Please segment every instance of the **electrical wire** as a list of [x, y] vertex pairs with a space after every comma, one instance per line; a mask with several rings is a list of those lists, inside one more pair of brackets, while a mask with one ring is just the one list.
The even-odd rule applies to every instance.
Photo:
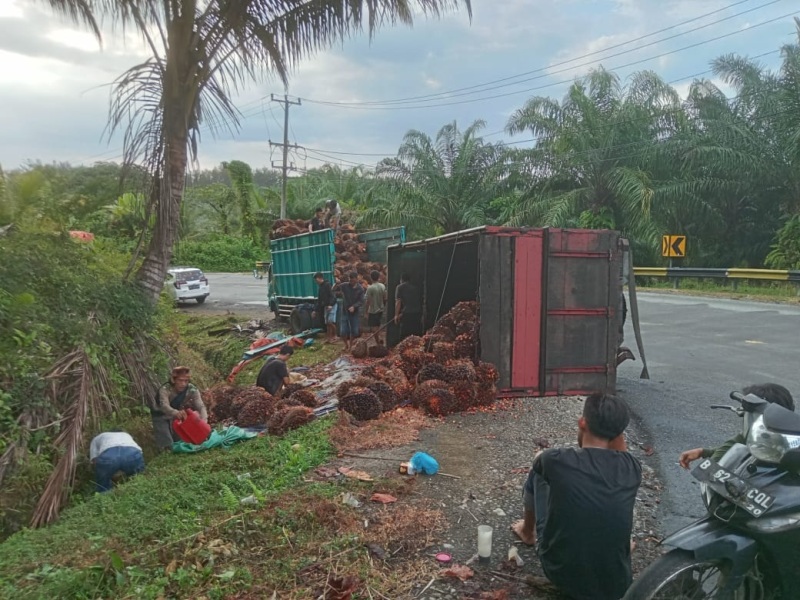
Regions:
[[[767, 7], [784, 0], [771, 0], [766, 3], [670, 36], [627, 50], [577, 65], [554, 71], [551, 69], [606, 52], [701, 19], [707, 16], [720, 12], [749, 0], [741, 0], [728, 6], [639, 37], [573, 58], [515, 75], [480, 84], [437, 93], [383, 101], [341, 102], [306, 100], [310, 102], [332, 104], [340, 106], [345, 105], [386, 105], [412, 103], [431, 100], [439, 100], [474, 94], [516, 85], [592, 64], [641, 50], [645, 48], [678, 38], [700, 30]], [[501, 85], [495, 84], [541, 72], [545, 74]]]

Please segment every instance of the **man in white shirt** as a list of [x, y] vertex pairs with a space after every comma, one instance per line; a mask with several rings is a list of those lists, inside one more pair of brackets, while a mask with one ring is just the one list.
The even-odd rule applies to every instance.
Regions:
[[145, 468], [142, 450], [129, 434], [121, 431], [99, 433], [91, 442], [90, 447], [89, 458], [95, 469], [95, 480], [98, 493], [108, 491], [114, 486], [112, 479], [115, 474], [121, 471], [129, 476], [142, 472]]

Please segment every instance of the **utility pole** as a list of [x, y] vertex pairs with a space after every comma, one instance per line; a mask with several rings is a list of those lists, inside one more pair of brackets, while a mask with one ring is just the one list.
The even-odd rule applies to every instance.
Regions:
[[[288, 95], [284, 94], [283, 98], [278, 97], [274, 94], [271, 94], [271, 101], [284, 105], [284, 128], [283, 143], [275, 143], [269, 140], [270, 146], [281, 146], [283, 155], [281, 168], [282, 172], [281, 204], [280, 213], [280, 218], [285, 220], [287, 207], [287, 175], [289, 170], [294, 167], [288, 164], [288, 153], [290, 147], [297, 147], [297, 145], [290, 146], [288, 138], [289, 122], [289, 110], [291, 105], [301, 106], [301, 99], [290, 100]], [[273, 160], [273, 168], [276, 166]]]

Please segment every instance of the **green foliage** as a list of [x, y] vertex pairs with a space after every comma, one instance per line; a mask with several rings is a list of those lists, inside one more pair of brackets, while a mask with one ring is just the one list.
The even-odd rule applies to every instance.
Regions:
[[[130, 375], [119, 357], [133, 352], [133, 332], [144, 335], [154, 329], [153, 310], [139, 289], [122, 281], [121, 272], [128, 259], [97, 245], [77, 242], [65, 234], [44, 233], [29, 230], [17, 232], [0, 239], [0, 335], [0, 455], [12, 442], [22, 454], [26, 448], [36, 450], [46, 462], [55, 456], [53, 440], [60, 432], [60, 420], [65, 406], [58, 406], [47, 396], [45, 376], [55, 361], [80, 346], [109, 373], [111, 387], [108, 392], [123, 405], [135, 406], [141, 402], [131, 389]], [[41, 492], [42, 481], [29, 478], [24, 467], [20, 475], [26, 483], [26, 491], [18, 496], [20, 504], [10, 507], [0, 498], [2, 531], [12, 530], [27, 520], [30, 505], [22, 505]], [[3, 494], [11, 492], [3, 486]]]
[[385, 159], [378, 165], [377, 174], [383, 188], [379, 196], [364, 212], [359, 222], [365, 225], [394, 226], [402, 224], [409, 228], [411, 235], [420, 236], [451, 232], [485, 224], [492, 201], [502, 196], [507, 191], [507, 153], [501, 145], [488, 143], [478, 136], [478, 131], [485, 126], [482, 121], [476, 121], [464, 130], [460, 130], [455, 122], [441, 128], [434, 139], [415, 129], [407, 133], [396, 158]]
[[768, 267], [778, 269], [800, 270], [800, 215], [795, 215], [787, 221], [777, 234], [776, 241], [767, 257], [765, 262]]
[[268, 258], [268, 252], [257, 245], [251, 239], [219, 234], [198, 239], [184, 240], [178, 244], [172, 262], [176, 265], [197, 267], [209, 272], [250, 272], [254, 267], [256, 261]]
[[[332, 451], [326, 432], [332, 421], [324, 419], [292, 432], [282, 438], [262, 437], [238, 444], [228, 451], [216, 450], [186, 456], [162, 455], [149, 463], [145, 472], [106, 494], [95, 494], [83, 503], [68, 509], [58, 523], [44, 529], [22, 531], [0, 544], [0, 597], [11, 593], [18, 598], [85, 598], [134, 596], [138, 598], [187, 597], [188, 587], [223, 579], [247, 580], [247, 573], [216, 572], [211, 565], [200, 571], [181, 569], [166, 573], [158, 552], [237, 513], [244, 517], [258, 510], [241, 504], [239, 499], [253, 494], [266, 500], [297, 484], [305, 472], [325, 461]], [[236, 475], [249, 472], [252, 478], [239, 480]]]

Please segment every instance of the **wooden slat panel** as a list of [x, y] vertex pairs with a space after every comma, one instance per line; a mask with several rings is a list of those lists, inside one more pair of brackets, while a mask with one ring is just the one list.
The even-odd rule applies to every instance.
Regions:
[[481, 359], [494, 363], [498, 370], [499, 376], [498, 387], [505, 388], [510, 387], [511, 377], [511, 331], [513, 315], [513, 284], [510, 246], [512, 239], [489, 235], [482, 235], [480, 241], [480, 274], [479, 295], [481, 324], [480, 329]]
[[515, 255], [513, 344], [511, 385], [515, 388], [539, 388], [540, 345], [542, 298], [541, 282], [543, 261], [541, 232], [536, 236], [523, 236], [515, 238]]

